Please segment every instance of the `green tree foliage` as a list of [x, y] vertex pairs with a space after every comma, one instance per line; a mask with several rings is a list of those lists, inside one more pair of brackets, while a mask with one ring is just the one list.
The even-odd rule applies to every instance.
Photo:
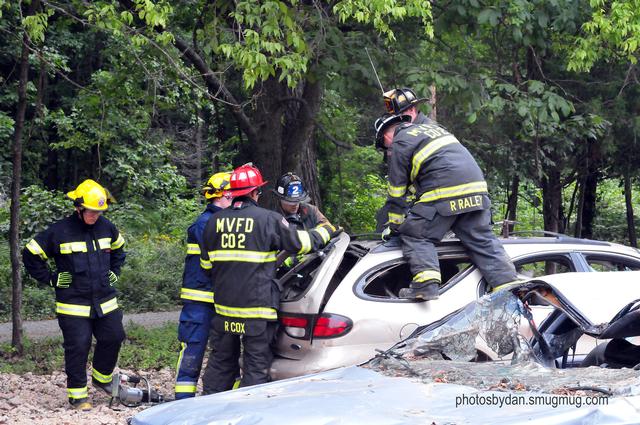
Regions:
[[[210, 173], [254, 160], [269, 180], [290, 169], [302, 175], [330, 219], [354, 232], [373, 231], [375, 211], [385, 200], [385, 167], [373, 146], [371, 124], [382, 111], [381, 94], [364, 48], [368, 48], [385, 88], [411, 86], [421, 97], [434, 89], [437, 119], [457, 136], [480, 161], [492, 188], [497, 220], [506, 214], [504, 203], [517, 185], [518, 219], [528, 228], [558, 225], [573, 230], [591, 192], [600, 211], [594, 215], [595, 236], [624, 240], [618, 212], [610, 208], [620, 191], [609, 188], [623, 178], [637, 180], [638, 89], [636, 74], [638, 5], [632, 2], [569, 0], [510, 0], [429, 2], [425, 0], [339, 0], [334, 2], [234, 0], [171, 2], [167, 0], [120, 0], [43, 2], [35, 15], [24, 18], [29, 2], [0, 1], [0, 146], [0, 202], [0, 232], [7, 233], [7, 195], [12, 169], [8, 147], [14, 130], [17, 98], [16, 68], [22, 47], [21, 30], [26, 27], [31, 38], [27, 118], [24, 141], [23, 241], [72, 209], [63, 194], [88, 176], [102, 182], [119, 200], [106, 215], [121, 228], [130, 246], [129, 262], [123, 272], [123, 302], [128, 310], [166, 308], [175, 302], [181, 277], [185, 229], [203, 207], [198, 188]], [[49, 292], [27, 281], [29, 315], [47, 314]], [[1, 267], [3, 296], [9, 284]]]
[[591, 0], [590, 5], [592, 10], [590, 19], [582, 25], [583, 34], [576, 38], [575, 47], [571, 52], [569, 64], [569, 69], [588, 71], [595, 65], [598, 60], [604, 60], [608, 62], [615, 62], [621, 57], [633, 64], [637, 64], [638, 50], [640, 43], [640, 3], [636, 0], [615, 1]]

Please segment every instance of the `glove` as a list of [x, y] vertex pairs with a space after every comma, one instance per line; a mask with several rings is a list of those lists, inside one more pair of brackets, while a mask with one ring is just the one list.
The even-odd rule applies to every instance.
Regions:
[[118, 277], [113, 271], [109, 270], [108, 277], [110, 285], [110, 286], [114, 286], [117, 281], [118, 281]]
[[397, 236], [399, 232], [398, 231], [398, 225], [394, 223], [389, 223], [389, 225], [385, 228], [381, 234], [381, 237], [383, 241], [388, 241], [393, 237]]
[[69, 272], [60, 272], [55, 274], [50, 283], [52, 287], [63, 288], [68, 288], [72, 282], [72, 274]]
[[330, 238], [332, 239], [336, 237], [344, 231], [344, 230], [345, 229], [340, 226], [336, 227], [331, 225], [332, 226], [327, 226], [328, 231], [329, 229]]

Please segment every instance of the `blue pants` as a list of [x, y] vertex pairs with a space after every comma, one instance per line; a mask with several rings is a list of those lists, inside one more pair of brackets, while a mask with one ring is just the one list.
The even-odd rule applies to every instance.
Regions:
[[182, 309], [178, 331], [178, 339], [181, 344], [181, 349], [176, 368], [176, 375], [175, 396], [176, 400], [187, 398], [195, 396], [197, 383], [202, 366], [204, 354], [206, 350], [210, 327], [211, 320], [215, 313], [213, 304], [195, 303], [185, 303]]

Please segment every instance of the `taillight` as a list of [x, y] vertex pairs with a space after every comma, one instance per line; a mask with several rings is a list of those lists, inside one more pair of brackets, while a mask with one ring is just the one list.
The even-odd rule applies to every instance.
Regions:
[[319, 316], [316, 321], [313, 330], [313, 338], [330, 338], [343, 335], [349, 332], [353, 325], [352, 321], [348, 318], [337, 314], [328, 314], [326, 313]]
[[317, 316], [300, 314], [282, 313], [281, 311], [279, 319], [281, 325], [285, 333], [291, 337], [295, 338], [308, 340], [312, 338], [331, 338], [341, 336], [349, 332], [353, 325], [352, 321], [347, 317], [335, 314], [324, 313], [324, 314]]
[[301, 338], [308, 339], [307, 332], [309, 325], [309, 318], [301, 316], [281, 315], [279, 319], [281, 324], [284, 328], [284, 331], [290, 336], [296, 338]]

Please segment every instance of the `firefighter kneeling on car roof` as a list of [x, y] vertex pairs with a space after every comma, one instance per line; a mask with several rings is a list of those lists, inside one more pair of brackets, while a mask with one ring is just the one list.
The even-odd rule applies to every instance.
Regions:
[[320, 249], [343, 230], [332, 227], [318, 227], [310, 231], [298, 230], [279, 213], [259, 207], [257, 203], [265, 183], [259, 170], [251, 164], [246, 164], [234, 170], [231, 176], [229, 190], [234, 199], [230, 208], [220, 211], [211, 217], [203, 233], [201, 249], [201, 265], [208, 273], [213, 282], [216, 315], [212, 322], [211, 341], [214, 351], [210, 360], [212, 373], [205, 375], [203, 385], [211, 394], [232, 389], [238, 373], [241, 341], [243, 345], [243, 373], [240, 383], [241, 387], [268, 382], [270, 365], [273, 359], [272, 345], [276, 333], [280, 292], [275, 281], [277, 252], [283, 250], [298, 254], [304, 254]]

